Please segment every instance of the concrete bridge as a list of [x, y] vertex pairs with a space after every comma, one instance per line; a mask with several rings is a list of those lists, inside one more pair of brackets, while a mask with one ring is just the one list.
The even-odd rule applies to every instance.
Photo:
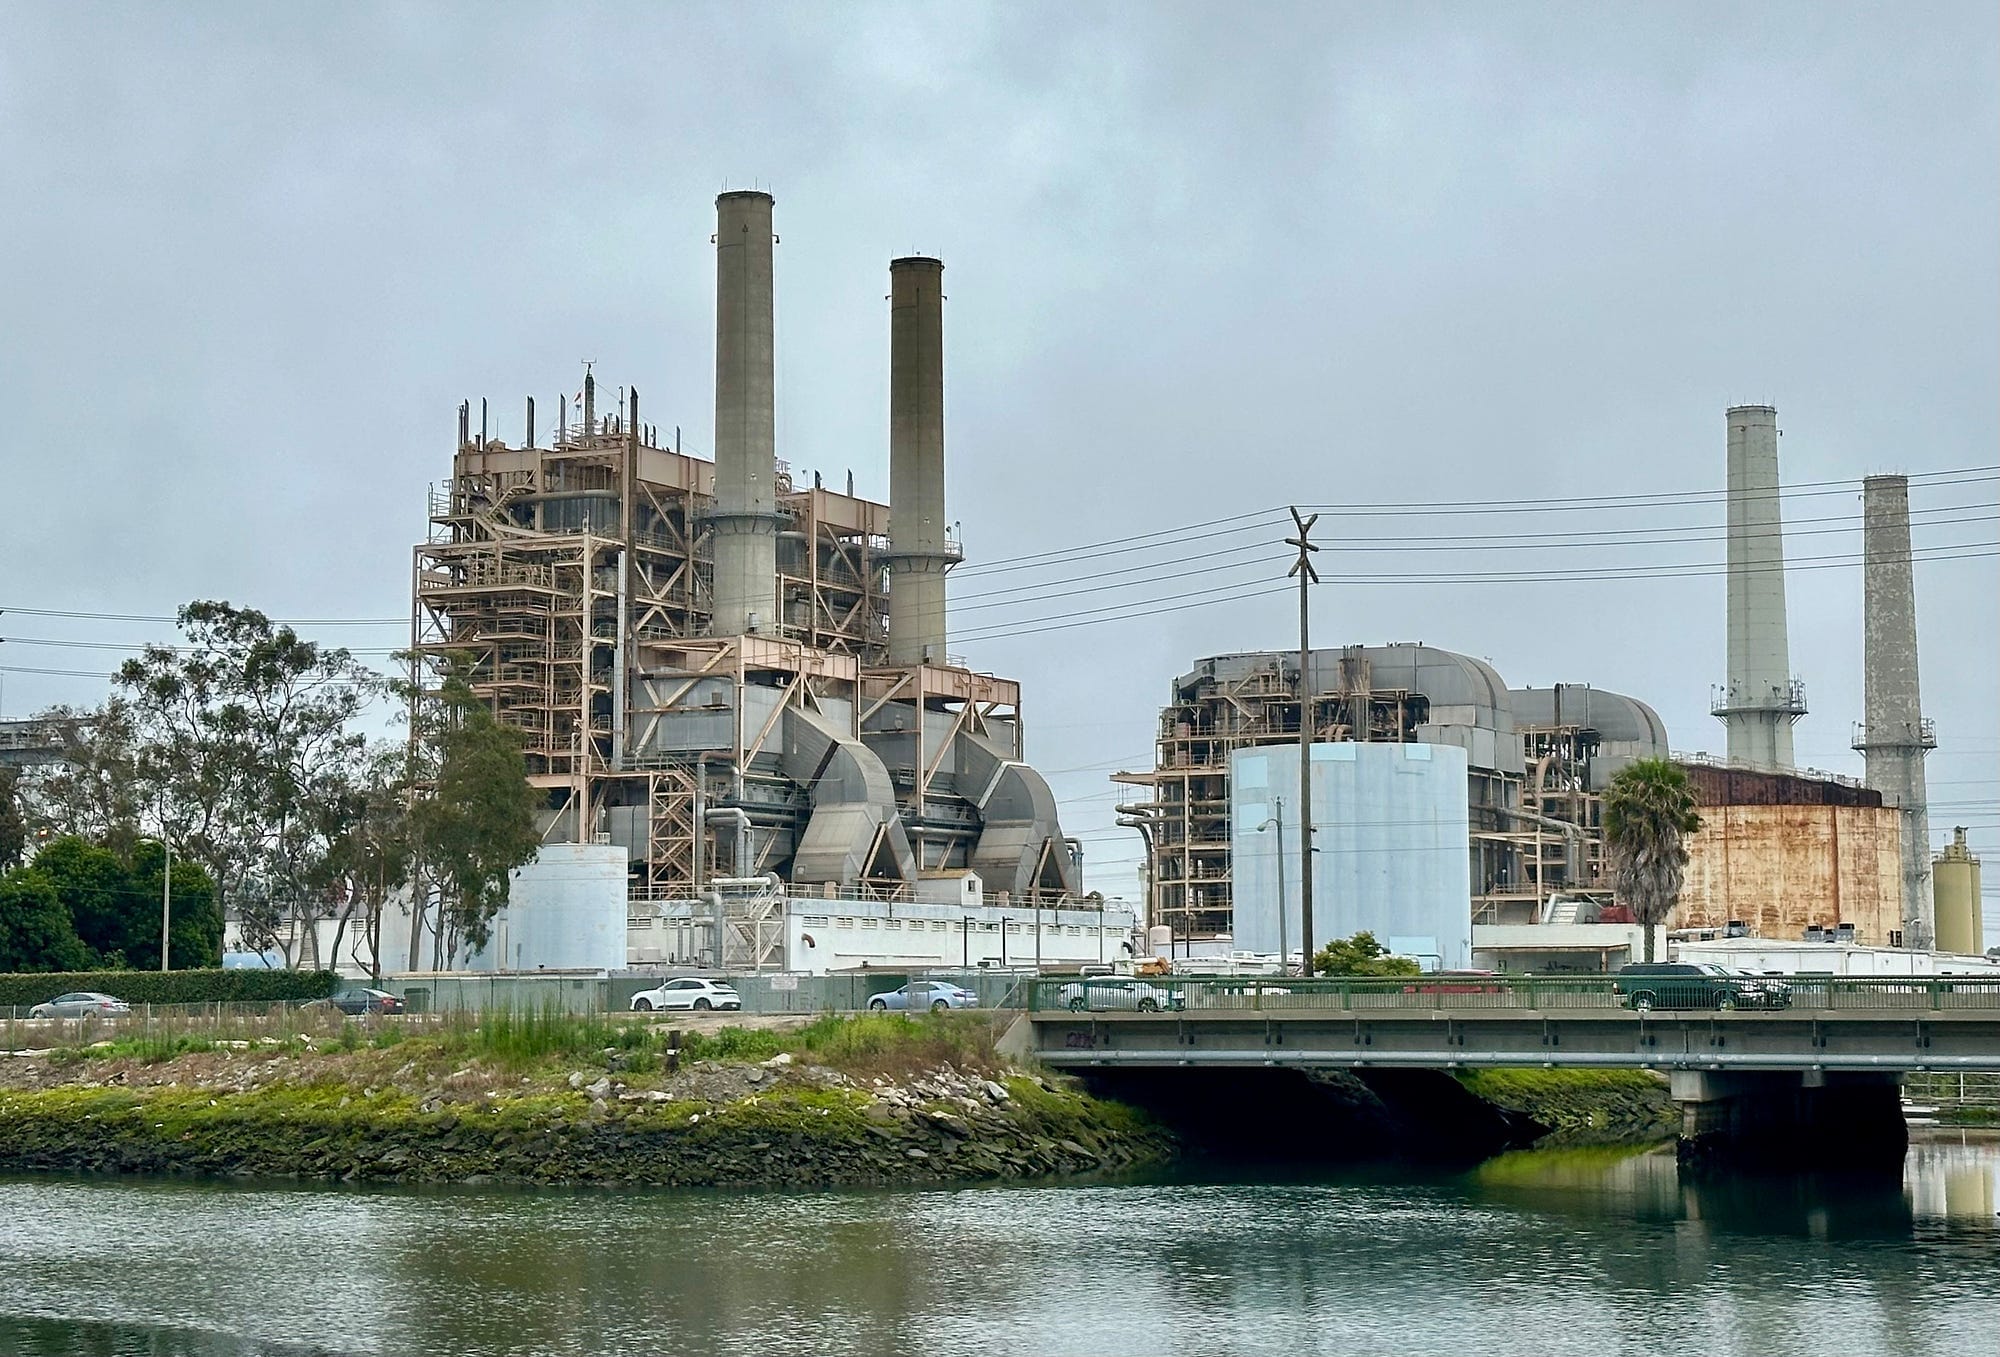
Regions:
[[1842, 1148], [1905, 1143], [1898, 1087], [1905, 1072], [1925, 1070], [2000, 1070], [2000, 979], [1789, 979], [1781, 1008], [1632, 1008], [1609, 978], [1515, 980], [1443, 976], [1388, 980], [1243, 980], [1039, 981], [1030, 988], [1026, 1046], [1044, 1063], [1083, 1072], [1115, 1069], [1459, 1069], [1484, 1067], [1653, 1069], [1665, 1073], [1683, 1110], [1683, 1146], [1697, 1151], [1776, 1145], [1816, 1131], [1837, 1137]]

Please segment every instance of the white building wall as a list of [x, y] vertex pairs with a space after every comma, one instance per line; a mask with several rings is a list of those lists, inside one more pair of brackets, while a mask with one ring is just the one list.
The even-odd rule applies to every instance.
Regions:
[[[1369, 930], [1385, 946], [1430, 968], [1461, 969], [1470, 966], [1471, 938], [1467, 751], [1454, 745], [1327, 743], [1312, 748], [1315, 935], [1319, 943]], [[1236, 750], [1231, 759], [1234, 947], [1260, 953], [1279, 951], [1280, 832], [1258, 827], [1275, 818], [1282, 821], [1284, 947], [1291, 952], [1300, 948], [1299, 763], [1297, 749], [1281, 745]], [[1273, 813], [1282, 798], [1283, 816]]]
[[[1126, 907], [1108, 907], [1102, 911], [982, 907], [793, 896], [783, 902], [785, 971], [812, 974], [861, 969], [1003, 966], [1033, 968], [1038, 958], [1045, 964], [1111, 961], [1131, 956], [1135, 915]], [[630, 965], [709, 964], [711, 905], [669, 901], [652, 919], [633, 918], [626, 938]]]

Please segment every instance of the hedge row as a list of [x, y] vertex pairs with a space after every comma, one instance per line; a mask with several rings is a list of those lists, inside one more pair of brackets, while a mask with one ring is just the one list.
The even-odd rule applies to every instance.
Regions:
[[220, 1002], [276, 1002], [309, 1000], [332, 994], [341, 982], [336, 972], [259, 969], [196, 969], [171, 971], [110, 971], [0, 974], [0, 1007], [35, 1005], [65, 993], [80, 991], [104, 992], [134, 1004], [170, 1004]]

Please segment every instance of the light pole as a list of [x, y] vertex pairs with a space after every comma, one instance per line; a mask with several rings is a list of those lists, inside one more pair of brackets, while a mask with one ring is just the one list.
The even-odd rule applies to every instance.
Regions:
[[1274, 797], [1274, 815], [1258, 826], [1258, 833], [1270, 828], [1276, 830], [1276, 854], [1278, 878], [1277, 901], [1277, 914], [1280, 966], [1280, 975], [1289, 975], [1289, 961], [1286, 940], [1286, 901], [1282, 812], [1282, 796]]
[[163, 824], [161, 840], [164, 853], [162, 901], [161, 972], [169, 971], [170, 949], [171, 877], [172, 858], [171, 847]]

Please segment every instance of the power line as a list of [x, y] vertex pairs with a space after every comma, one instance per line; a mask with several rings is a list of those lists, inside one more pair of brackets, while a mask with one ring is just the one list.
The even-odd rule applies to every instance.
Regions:
[[[1328, 552], [1388, 554], [1417, 549], [1444, 551], [1525, 550], [1641, 546], [1729, 540], [1726, 525], [1689, 524], [1655, 528], [1595, 529], [1567, 532], [1478, 533], [1470, 537], [1462, 532], [1372, 537], [1346, 537], [1324, 545]], [[1263, 539], [1210, 551], [1194, 553], [1107, 571], [1044, 580], [975, 593], [954, 595], [954, 606], [965, 606], [973, 601], [1038, 591], [1055, 584], [1159, 571], [1168, 567], [1225, 558], [1268, 548], [1273, 542]], [[1738, 541], [1854, 532], [1862, 525], [1861, 513], [1798, 519], [1776, 531], [1738, 534]], [[1926, 527], [1991, 520], [1990, 513], [1950, 519], [1925, 517], [1964, 510], [2000, 508], [2000, 501], [1980, 501], [1912, 511], [1913, 526]], [[1806, 528], [1805, 524], [1840, 524], [1833, 528]], [[1267, 564], [1281, 558], [1264, 556], [1253, 564]], [[1064, 561], [1049, 561], [1045, 569], [1068, 563]]]
[[[1142, 570], [1155, 571], [1149, 578], [1056, 593], [1045, 592], [1049, 586], [1107, 577], [1100, 574], [1045, 581], [1036, 586], [1021, 586], [988, 594], [975, 594], [953, 604], [954, 612], [971, 612], [1143, 586], [1162, 578], [1153, 566], [1110, 572], [1113, 576]], [[1331, 552], [1369, 552], [1388, 555], [1420, 551], [1470, 551], [1545, 550], [1576, 547], [1672, 545], [1726, 540], [1722, 534], [1630, 543], [1563, 542], [1535, 545], [1521, 544], [1467, 545], [1420, 548], [1374, 548], [1327, 544], [1322, 549]], [[1274, 565], [1288, 558], [1270, 555], [1214, 568], [1208, 573], [1216, 574]], [[1918, 525], [1928, 527], [1970, 523], [1991, 524], [1992, 515], [1979, 514]], [[1852, 527], [1833, 529], [1816, 529], [1785, 533], [1788, 538], [1855, 531]], [[1610, 569], [1642, 570], [1651, 569], [1642, 563]], [[1810, 561], [1825, 558], [1807, 557], [1799, 559]], [[1003, 594], [1023, 596], [1003, 599]], [[1989, 507], [2000, 508], [2000, 501]]]
[[[1028, 618], [960, 634], [954, 644], [1022, 636], [1104, 622], [1154, 616], [1227, 602], [1244, 601], [1292, 591], [1288, 584], [1244, 591], [1240, 585], [1225, 586], [1093, 609]], [[1328, 580], [1349, 586], [1394, 585], [1498, 584], [1626, 582], [1655, 579], [1690, 578], [1727, 574], [1727, 564], [1613, 568], [1617, 573], [1594, 571], [1501, 572], [1472, 575], [1327, 575]], [[1998, 541], [1912, 552], [1912, 560], [1929, 562], [1990, 558], [2000, 552], [1976, 549], [2000, 546]], [[1862, 563], [1861, 555], [1808, 559], [1764, 570], [1797, 571], [1854, 568]]]
[[[172, 615], [145, 615], [18, 607], [10, 605], [0, 608], [0, 613], [84, 620], [144, 622], [149, 623], [178, 624], [180, 618]], [[293, 626], [340, 626], [409, 625], [410, 618], [406, 616], [395, 618], [365, 618], [269, 619], [274, 625]]]

